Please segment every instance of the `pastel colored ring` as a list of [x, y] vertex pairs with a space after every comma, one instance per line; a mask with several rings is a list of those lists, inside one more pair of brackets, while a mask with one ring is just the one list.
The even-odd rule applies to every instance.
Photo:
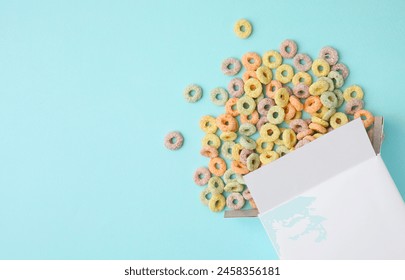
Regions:
[[227, 168], [226, 167], [226, 163], [222, 158], [218, 157], [216, 158], [211, 158], [208, 167], [210, 172], [215, 175], [218, 176], [222, 176], [225, 172]]
[[244, 84], [244, 90], [245, 94], [253, 98], [255, 98], [259, 97], [262, 92], [262, 85], [260, 81], [254, 78], [249, 78]]
[[[363, 99], [364, 94], [362, 88], [356, 85], [351, 85], [353, 86], [350, 86], [344, 90], [343, 95], [344, 98], [347, 102], [353, 98], [359, 99]], [[355, 94], [354, 96], [352, 95]]]
[[331, 47], [327, 46], [321, 49], [319, 54], [319, 58], [321, 58], [325, 60], [332, 66], [336, 64], [339, 58], [337, 50]]
[[327, 132], [327, 129], [323, 126], [320, 124], [316, 123], [312, 122], [314, 123], [309, 124], [309, 128], [316, 132], [318, 132], [324, 134]]
[[257, 131], [260, 131], [261, 128], [264, 124], [268, 123], [267, 114], [266, 115], [261, 117], [257, 123], [256, 125]]
[[237, 121], [232, 115], [228, 114], [220, 114], [216, 119], [216, 124], [219, 129], [224, 132], [233, 132], [237, 131], [238, 127], [238, 123]]
[[298, 142], [295, 146], [295, 150], [296, 149], [300, 148], [307, 144], [311, 142], [311, 141], [307, 139], [303, 139], [299, 141]]
[[304, 83], [305, 85], [310, 86], [312, 83], [312, 79], [311, 75], [306, 72], [300, 71], [302, 72], [298, 72], [293, 76], [292, 81], [292, 83], [294, 86], [300, 83]]
[[218, 157], [218, 150], [210, 146], [205, 146], [201, 149], [200, 153], [202, 156], [210, 158]]
[[253, 171], [259, 168], [261, 162], [258, 154], [254, 153], [253, 153], [248, 156], [246, 165], [249, 171]]
[[194, 103], [201, 99], [202, 95], [202, 88], [199, 86], [195, 84], [191, 84], [186, 87], [183, 92], [183, 95], [186, 101], [190, 103]]
[[328, 92], [324, 92], [320, 97], [320, 100], [323, 106], [327, 107], [328, 109], [332, 108], [336, 108], [338, 103], [338, 100], [336, 96], [333, 92], [327, 91]]
[[232, 150], [232, 154], [233, 160], [239, 160], [240, 158], [240, 154], [243, 148], [243, 146], [239, 143], [237, 143], [233, 146]]
[[322, 59], [317, 59], [312, 63], [312, 67], [311, 68], [314, 75], [318, 77], [325, 76], [326, 76], [329, 74], [330, 70], [330, 66], [326, 60]]
[[266, 85], [267, 84], [272, 80], [272, 71], [266, 66], [261, 66], [256, 70], [256, 74], [258, 79], [261, 83]]
[[297, 140], [295, 132], [291, 129], [285, 129], [282, 134], [282, 138], [284, 146], [290, 149], [296, 144]]
[[184, 139], [181, 133], [177, 131], [172, 131], [174, 132], [170, 132], [165, 136], [164, 143], [165, 147], [170, 150], [177, 150], [181, 148], [183, 144], [184, 140]]
[[216, 120], [214, 117], [207, 115], [205, 116], [203, 116], [200, 121], [200, 127], [204, 132], [209, 133], [214, 133], [217, 131]]
[[[277, 51], [271, 50], [266, 52], [265, 52], [262, 57], [263, 66], [264, 65], [268, 67], [268, 68], [273, 69], [279, 67], [282, 63], [282, 56]], [[272, 62], [272, 57], [275, 60], [273, 61]]]
[[247, 70], [247, 72], [246, 70], [244, 74], [243, 72], [242, 79], [245, 83], [248, 79], [253, 78], [257, 79], [256, 71], [252, 70]]
[[299, 133], [303, 131], [308, 129], [308, 123], [301, 119], [295, 119], [291, 121], [289, 125], [292, 130], [296, 133]]
[[349, 70], [345, 64], [341, 63], [338, 63], [334, 65], [333, 66], [331, 69], [332, 71], [336, 71], [340, 73], [342, 75], [343, 79], [346, 79], [350, 73]]
[[233, 117], [235, 117], [239, 115], [239, 111], [237, 109], [237, 104], [238, 98], [232, 97], [227, 101], [225, 105], [225, 109], [226, 113], [232, 116]]
[[281, 157], [291, 152], [290, 149], [289, 149], [285, 146], [278, 146], [276, 149], [276, 151], [279, 155]]
[[285, 115], [284, 109], [281, 107], [277, 105], [273, 106], [272, 106], [268, 112], [267, 117], [269, 123], [274, 124], [280, 124], [284, 121]]
[[237, 110], [243, 115], [248, 115], [252, 113], [255, 109], [256, 108], [256, 104], [253, 98], [250, 97], [245, 95], [246, 96], [240, 97], [237, 103]]
[[247, 187], [242, 193], [242, 195], [245, 200], [249, 200], [252, 199], [252, 196], [249, 189]]
[[237, 98], [243, 95], [244, 91], [244, 82], [242, 79], [238, 78], [233, 78], [228, 84], [228, 90], [230, 95]]
[[210, 210], [214, 212], [219, 212], [223, 210], [225, 206], [225, 197], [221, 194], [220, 194], [216, 193], [218, 194], [213, 194], [210, 200], [208, 205]]
[[297, 139], [297, 140], [301, 140], [305, 137], [309, 135], [315, 134], [313, 133], [315, 132], [311, 129], [307, 129], [305, 130], [304, 130], [300, 132], [296, 135]]
[[289, 102], [289, 93], [286, 88], [283, 87], [276, 91], [274, 98], [276, 105], [281, 107], [284, 108], [286, 107]]
[[[335, 85], [333, 80], [327, 76], [328, 77], [320, 77], [319, 76], [318, 81], [325, 81], [327, 82], [329, 86], [327, 90], [328, 91], [333, 91], [335, 89]], [[329, 72], [328, 76], [330, 74]]]
[[221, 143], [220, 139], [216, 134], [212, 133], [207, 133], [203, 138], [201, 142], [202, 143], [202, 147], [209, 146], [213, 147], [213, 148], [217, 149], [219, 148]]
[[270, 108], [275, 105], [275, 103], [273, 99], [269, 98], [264, 98], [258, 103], [257, 107], [257, 111], [258, 111], [260, 115], [264, 115], [267, 116], [267, 114]]
[[221, 152], [223, 157], [229, 160], [231, 160], [233, 159], [232, 154], [232, 149], [235, 144], [235, 142], [229, 141], [225, 142], [224, 142], [221, 147]]
[[[238, 193], [232, 193], [227, 197], [226, 201], [226, 205], [231, 209], [236, 210], [240, 209], [244, 206], [245, 202], [245, 201], [242, 195]], [[235, 202], [236, 200], [236, 204]]]
[[306, 85], [302, 83], [300, 83], [293, 87], [293, 93], [296, 97], [301, 99], [308, 98], [310, 95], [309, 91], [309, 87]]
[[264, 152], [265, 151], [270, 151], [272, 150], [274, 146], [274, 142], [270, 141], [267, 139], [262, 137], [258, 137], [256, 141], [257, 146], [256, 147], [256, 151], [260, 154]]
[[282, 84], [278, 81], [276, 80], [272, 80], [268, 85], [267, 83], [266, 90], [266, 96], [270, 98], [274, 99], [275, 92], [281, 88], [282, 88]]
[[235, 58], [228, 58], [224, 60], [221, 65], [221, 69], [224, 74], [228, 76], [233, 76], [237, 74], [241, 69], [241, 64], [239, 60]]
[[218, 106], [223, 106], [227, 102], [229, 95], [228, 97], [228, 93], [224, 88], [218, 87], [212, 90], [210, 94], [211, 100], [212, 103]]
[[318, 80], [309, 87], [309, 93], [314, 96], [318, 96], [325, 92], [329, 89], [329, 84], [327, 81], [323, 80]]
[[344, 113], [340, 112], [336, 112], [330, 119], [329, 123], [332, 128], [335, 129], [347, 123], [348, 123], [348, 119], [346, 115]]
[[292, 58], [296, 55], [297, 51], [297, 45], [293, 40], [289, 40], [287, 39], [282, 42], [280, 46], [280, 53], [283, 58]]
[[276, 160], [280, 157], [278, 153], [274, 151], [264, 151], [264, 153], [260, 154], [259, 158], [261, 162], [263, 165], [267, 164]]
[[200, 200], [204, 205], [208, 205], [209, 203], [209, 199], [207, 197], [208, 194], [211, 194], [212, 196], [212, 190], [210, 188], [206, 187], [202, 192], [201, 190], [200, 196]]
[[249, 37], [251, 35], [252, 31], [252, 26], [250, 22], [245, 19], [241, 19], [237, 21], [234, 26], [234, 31], [236, 35], [240, 38], [245, 39]]
[[[374, 117], [369, 111], [365, 110], [358, 110], [354, 115], [355, 120], [357, 118], [362, 118], [362, 119], [365, 128], [366, 128], [370, 127], [374, 122]], [[364, 120], [362, 117], [366, 118]]]
[[249, 123], [255, 125], [259, 120], [259, 115], [257, 111], [255, 109], [251, 114], [247, 115], [241, 114], [240, 116], [240, 120], [242, 124]]
[[223, 181], [224, 179], [225, 184], [227, 184], [231, 182], [237, 182], [241, 184], [245, 184], [244, 183], [243, 177], [239, 174], [235, 173], [230, 167], [224, 174], [223, 177]]
[[346, 105], [345, 110], [346, 114], [353, 115], [359, 110], [362, 110], [364, 105], [364, 104], [363, 100], [352, 98], [354, 99], [349, 100]]
[[316, 123], [324, 127], [328, 127], [329, 125], [330, 124], [326, 121], [321, 119], [321, 118], [314, 116], [312, 116], [311, 119], [312, 123]]
[[344, 83], [344, 79], [342, 75], [337, 71], [332, 70], [332, 71], [329, 72], [328, 77], [329, 78], [333, 80], [335, 87], [336, 88], [340, 88], [342, 87]]
[[249, 53], [245, 53], [242, 57], [242, 63], [243, 65], [247, 70], [256, 71], [257, 69], [261, 64], [262, 63], [261, 58], [257, 53], [253, 52], [247, 52]]
[[240, 155], [240, 162], [246, 165], [247, 163], [247, 159], [253, 152], [254, 154], [254, 151], [249, 149], [244, 148], [241, 152]]
[[311, 69], [312, 64], [313, 62], [311, 58], [306, 54], [301, 53], [294, 56], [293, 61], [293, 63], [295, 67], [298, 71], [302, 71], [305, 72]]
[[319, 96], [309, 96], [311, 97], [307, 98], [304, 104], [304, 111], [310, 114], [312, 114], [321, 109], [322, 105], [321, 101], [320, 100]]
[[239, 132], [241, 135], [250, 136], [257, 132], [256, 126], [250, 123], [243, 123], [239, 128]]
[[240, 139], [240, 143], [245, 149], [249, 149], [252, 150], [256, 148], [256, 143], [254, 139], [253, 141], [253, 139], [246, 136], [244, 136], [242, 135]]
[[294, 75], [294, 71], [292, 67], [290, 65], [286, 64], [283, 64], [278, 67], [277, 66], [275, 77], [277, 78], [275, 79], [279, 81], [283, 84], [286, 84], [290, 82], [292, 79]]
[[288, 103], [286, 107], [284, 109], [285, 115], [284, 119], [285, 121], [289, 121], [293, 119], [295, 116], [297, 111], [296, 110], [294, 106], [290, 103]]
[[211, 178], [211, 174], [207, 167], [200, 167], [194, 172], [193, 179], [196, 184], [200, 186], [206, 185], [210, 179]]
[[[238, 182], [236, 181], [232, 181], [225, 185], [225, 189], [224, 187], [225, 192], [235, 193], [242, 192], [244, 188], [244, 186]], [[247, 172], [249, 172], [248, 170]]]
[[[243, 164], [238, 160], [234, 160], [233, 162], [232, 160], [231, 166], [232, 170], [236, 173], [241, 175], [245, 175], [245, 174], [249, 173], [249, 171], [245, 165]], [[232, 183], [234, 183], [233, 181]]]
[[211, 191], [213, 194], [218, 193], [223, 193], [224, 189], [224, 185], [225, 186], [223, 181], [220, 177], [216, 176], [214, 176], [210, 178], [208, 182], [208, 188], [212, 190]]
[[343, 104], [344, 100], [343, 93], [340, 89], [336, 89], [335, 88], [334, 93], [336, 96], [338, 100], [337, 108], [338, 107], [339, 107]]
[[336, 109], [334, 108], [330, 108], [327, 112], [326, 111], [322, 117], [321, 116], [322, 120], [326, 121], [329, 121], [332, 116], [336, 113]]
[[220, 139], [226, 142], [233, 141], [237, 138], [237, 134], [235, 132], [231, 131], [226, 131], [228, 132], [222, 132], [220, 135]]
[[289, 99], [291, 104], [296, 110], [297, 111], [302, 111], [304, 107], [304, 106], [300, 101], [295, 95], [291, 95]]
[[280, 130], [277, 126], [273, 124], [267, 123], [262, 126], [259, 132], [260, 136], [269, 141], [274, 141], [279, 138], [280, 134]]

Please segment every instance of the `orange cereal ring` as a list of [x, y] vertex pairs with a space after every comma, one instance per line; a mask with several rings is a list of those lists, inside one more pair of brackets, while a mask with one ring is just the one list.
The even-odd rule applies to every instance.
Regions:
[[238, 98], [235, 97], [231, 98], [227, 101], [225, 107], [227, 115], [228, 114], [234, 117], [238, 116], [239, 114], [239, 110], [238, 112], [236, 103], [237, 105]]
[[318, 132], [324, 134], [327, 132], [327, 129], [323, 126], [320, 124], [312, 122], [313, 123], [309, 124], [309, 128], [315, 131], [316, 132]]
[[251, 70], [249, 70], [245, 72], [242, 76], [243, 83], [244, 81], [245, 83], [248, 79], [253, 78], [257, 79], [257, 75], [255, 71]]
[[319, 96], [309, 96], [311, 97], [307, 98], [304, 104], [304, 111], [310, 114], [314, 113], [320, 109], [322, 108], [322, 104], [320, 100]]
[[[364, 110], [359, 110], [354, 114], [354, 118], [361, 118], [365, 127], [366, 128], [370, 127], [374, 122], [374, 118], [370, 111]], [[362, 118], [364, 117], [365, 119]]]
[[285, 120], [289, 120], [293, 119], [296, 113], [296, 110], [294, 106], [290, 103], [289, 102], [285, 108], [284, 107], [285, 115]]
[[302, 111], [304, 108], [304, 106], [296, 96], [292, 95], [291, 94], [289, 101], [290, 99], [290, 104], [294, 107], [296, 111]]
[[211, 159], [208, 166], [210, 172], [215, 175], [217, 176], [221, 176], [225, 173], [226, 169], [226, 163], [223, 159], [219, 157], [214, 157], [216, 158], [211, 158]]
[[231, 164], [231, 169], [236, 173], [242, 175], [248, 174], [249, 172], [249, 171], [246, 166], [239, 161], [237, 160], [233, 160]]
[[200, 153], [201, 155], [209, 158], [213, 158], [218, 157], [218, 150], [213, 147], [209, 146], [205, 146], [201, 149]]
[[253, 52], [248, 52], [242, 56], [242, 62], [243, 66], [248, 70], [252, 70], [255, 71], [261, 64], [261, 58], [257, 53]]
[[274, 99], [275, 95], [275, 94], [282, 86], [281, 82], [280, 82], [276, 80], [275, 80], [270, 81], [266, 86], [266, 96]]
[[311, 142], [317, 139], [315, 138], [317, 137], [315, 137], [311, 135], [308, 135], [303, 138], [305, 140], [311, 141]]
[[242, 124], [249, 123], [253, 125], [256, 125], [259, 120], [259, 115], [257, 111], [258, 110], [254, 110], [250, 115], [245, 115], [241, 114], [240, 117], [240, 119]]
[[236, 119], [229, 114], [222, 114], [216, 118], [216, 124], [219, 129], [224, 132], [228, 132], [230, 131], [235, 132], [238, 128], [238, 123]]
[[315, 132], [311, 129], [306, 129], [302, 131], [297, 134], [297, 138], [298, 140], [302, 140], [305, 137], [309, 135], [315, 134], [313, 133]]

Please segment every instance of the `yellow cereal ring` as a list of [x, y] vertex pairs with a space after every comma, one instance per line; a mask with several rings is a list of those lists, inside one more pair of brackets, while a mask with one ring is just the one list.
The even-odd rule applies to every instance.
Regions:
[[280, 134], [280, 129], [275, 125], [268, 123], [266, 123], [261, 127], [260, 132], [259, 131], [261, 137], [269, 141], [274, 141], [279, 138]]
[[345, 113], [340, 112], [336, 112], [330, 119], [330, 126], [334, 129], [335, 129], [347, 123], [348, 123], [348, 118]]
[[329, 125], [330, 124], [326, 121], [318, 117], [314, 116], [312, 116], [311, 119], [312, 122], [315, 123], [322, 125], [324, 127], [328, 127]]
[[222, 132], [220, 136], [220, 139], [224, 141], [233, 141], [237, 138], [237, 134], [234, 132], [229, 131], [227, 132]]
[[283, 64], [278, 67], [277, 67], [275, 76], [277, 80], [284, 84], [289, 83], [292, 79], [294, 75], [294, 72], [293, 67], [287, 64]]
[[217, 131], [216, 120], [214, 117], [207, 115], [205, 116], [203, 116], [200, 121], [200, 127], [204, 132], [209, 133], [214, 133]]
[[218, 149], [220, 146], [221, 142], [219, 137], [215, 134], [211, 133], [207, 133], [203, 138], [201, 142], [202, 143], [202, 147], [209, 146], [214, 147], [212, 148]]
[[240, 38], [245, 39], [249, 37], [251, 35], [252, 31], [252, 27], [250, 23], [250, 22], [245, 19], [241, 19], [237, 21], [234, 26], [234, 31], [236, 35]]
[[240, 159], [240, 154], [243, 149], [244, 149], [242, 145], [240, 143], [236, 143], [232, 148], [232, 157], [235, 161], [239, 161]]
[[316, 59], [315, 61], [314, 59], [311, 69], [315, 76], [320, 77], [324, 77], [328, 75], [330, 71], [330, 66], [328, 62], [326, 60], [322, 59]]
[[282, 134], [282, 138], [284, 146], [290, 149], [296, 145], [297, 140], [295, 132], [291, 129], [285, 129], [283, 133]]
[[274, 151], [264, 151], [264, 153], [260, 154], [260, 156], [259, 158], [262, 164], [264, 165], [269, 163], [279, 158], [280, 157], [278, 153]]
[[[282, 63], [282, 56], [277, 51], [271, 50], [272, 51], [268, 51], [262, 55], [262, 63], [269, 68], [272, 69], [279, 67]], [[271, 61], [271, 58], [274, 58], [274, 61]]]
[[[317, 133], [313, 135], [312, 136], [316, 139], [317, 139], [325, 134]], [[304, 138], [305, 138], [305, 137], [304, 136]]]
[[258, 80], [262, 83], [266, 85], [272, 80], [272, 71], [266, 66], [260, 66], [256, 71], [256, 73]]
[[249, 78], [244, 84], [244, 90], [246, 94], [247, 95], [253, 98], [255, 98], [259, 97], [263, 90], [262, 85], [260, 81], [254, 78]]
[[286, 128], [282, 127], [279, 128], [280, 132], [280, 133], [279, 137], [275, 140], [274, 141], [275, 145], [279, 146], [281, 145], [285, 145], [283, 144], [282, 135], [283, 133]]
[[314, 96], [318, 96], [327, 91], [329, 87], [329, 86], [328, 82], [324, 80], [319, 80], [309, 86], [309, 93]]
[[319, 118], [323, 118], [323, 116], [330, 110], [327, 107], [323, 106], [321, 108], [316, 111], [312, 113], [311, 112], [311, 116], [315, 116]]
[[318, 132], [324, 134], [327, 132], [327, 129], [323, 126], [320, 124], [316, 123], [312, 122], [314, 123], [309, 124], [309, 128], [316, 132]]
[[302, 83], [308, 86], [310, 86], [312, 83], [312, 79], [311, 75], [306, 72], [298, 72], [293, 76], [292, 81], [293, 85], [295, 86], [299, 84], [300, 83]]
[[242, 97], [237, 101], [237, 109], [240, 113], [241, 114], [245, 115], [249, 115], [254, 111], [256, 107], [256, 103], [252, 97], [246, 95]]
[[225, 199], [225, 198], [222, 194], [216, 193], [214, 194], [212, 194], [212, 196], [208, 204], [209, 209], [213, 212], [219, 212], [223, 210], [226, 204]]
[[258, 139], [256, 141], [257, 146], [256, 147], [256, 151], [260, 154], [264, 152], [265, 151], [270, 151], [272, 150], [274, 146], [274, 142], [270, 141], [267, 139], [262, 137], [258, 137]]
[[[351, 85], [353, 86], [350, 86], [344, 90], [343, 96], [346, 101], [347, 102], [354, 98], [359, 100], [363, 99], [364, 94], [362, 88], [356, 85]], [[352, 95], [355, 94], [355, 96]]]
[[286, 88], [281, 88], [277, 90], [274, 96], [274, 100], [276, 104], [277, 105], [283, 108], [286, 107], [289, 101], [289, 97], [290, 97], [289, 93]]

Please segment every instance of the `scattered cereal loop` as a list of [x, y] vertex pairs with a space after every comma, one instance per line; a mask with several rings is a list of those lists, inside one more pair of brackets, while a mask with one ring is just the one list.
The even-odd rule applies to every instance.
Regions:
[[184, 90], [183, 95], [186, 101], [190, 103], [194, 103], [201, 99], [202, 95], [202, 88], [199, 86], [195, 84], [190, 84], [192, 85], [188, 85]]
[[237, 74], [241, 69], [241, 65], [240, 61], [235, 58], [228, 58], [224, 60], [221, 65], [221, 69], [224, 74], [228, 76], [233, 76]]
[[237, 36], [242, 39], [246, 39], [247, 38], [251, 35], [252, 31], [252, 26], [250, 22], [245, 19], [241, 19], [237, 21], [234, 26], [234, 31]]
[[183, 144], [184, 140], [184, 139], [181, 133], [177, 131], [174, 131], [169, 133], [165, 136], [164, 143], [166, 148], [170, 150], [177, 150], [181, 148]]

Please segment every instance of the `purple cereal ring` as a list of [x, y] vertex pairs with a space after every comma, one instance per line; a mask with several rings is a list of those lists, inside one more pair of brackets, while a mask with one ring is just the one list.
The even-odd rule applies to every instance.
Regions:
[[282, 42], [280, 46], [280, 53], [283, 58], [292, 58], [296, 55], [297, 51], [297, 45], [293, 40], [289, 40], [287, 39]]
[[301, 119], [292, 119], [289, 125], [292, 130], [296, 133], [299, 133], [307, 129], [308, 129], [308, 124], [305, 120]]
[[349, 70], [345, 64], [341, 63], [338, 63], [334, 65], [333, 66], [331, 69], [332, 71], [336, 71], [340, 73], [343, 77], [345, 79], [347, 78], [349, 74]]
[[306, 54], [296, 54], [293, 59], [293, 63], [297, 70], [300, 71], [305, 72], [312, 68], [312, 59]]
[[231, 96], [234, 97], [238, 98], [242, 96], [244, 92], [244, 83], [242, 79], [238, 78], [235, 78], [231, 80], [228, 85], [228, 91]]
[[165, 136], [164, 143], [167, 149], [174, 150], [180, 149], [182, 147], [184, 140], [184, 139], [181, 133], [177, 131], [174, 131], [169, 133]]
[[252, 199], [252, 196], [249, 189], [247, 187], [243, 192], [242, 194], [245, 200], [249, 200]]
[[247, 163], [247, 159], [253, 152], [253, 150], [246, 149], [242, 149], [242, 151], [240, 153], [240, 162], [244, 164], [245, 166]]
[[257, 131], [260, 131], [261, 127], [265, 124], [269, 122], [267, 118], [267, 115], [263, 116], [259, 119], [259, 120], [256, 125]]
[[208, 168], [204, 167], [199, 167], [195, 172], [193, 176], [194, 182], [199, 186], [201, 186], [206, 185], [211, 177], [211, 174]]
[[296, 97], [301, 98], [306, 98], [310, 96], [309, 89], [309, 87], [303, 83], [298, 83], [293, 89], [293, 93]]
[[363, 100], [358, 99], [354, 98], [351, 98], [347, 103], [345, 108], [345, 112], [350, 115], [353, 115], [358, 111], [363, 109], [364, 104]]
[[222, 62], [221, 69], [224, 74], [228, 76], [233, 76], [237, 74], [240, 71], [241, 67], [241, 62], [235, 58], [227, 58]]
[[321, 58], [327, 61], [329, 65], [333, 66], [334, 65], [336, 64], [339, 58], [337, 50], [331, 47], [327, 46], [321, 49], [319, 54], [319, 58]]
[[297, 144], [295, 145], [295, 149], [297, 149], [311, 142], [310, 140], [306, 139], [301, 139], [303, 140], [299, 140]]
[[[226, 205], [231, 209], [236, 210], [240, 209], [244, 206], [245, 202], [245, 201], [243, 197], [240, 193], [232, 193], [227, 197], [226, 201]], [[236, 203], [233, 202], [236, 201]]]
[[275, 101], [273, 99], [269, 98], [264, 98], [258, 103], [257, 107], [257, 111], [263, 116], [267, 116], [267, 114], [270, 108], [275, 105]]

